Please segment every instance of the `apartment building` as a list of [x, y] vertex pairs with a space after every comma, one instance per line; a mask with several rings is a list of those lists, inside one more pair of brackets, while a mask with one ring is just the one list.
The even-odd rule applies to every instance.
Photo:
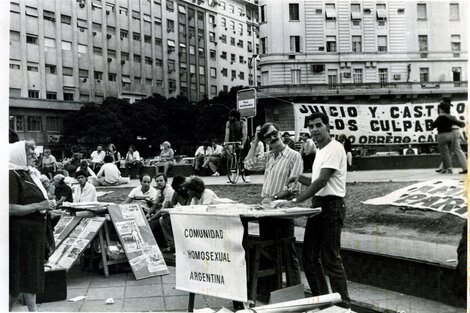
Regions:
[[69, 111], [77, 110], [86, 102], [99, 102], [109, 96], [128, 99], [131, 103], [138, 99], [158, 93], [166, 97], [186, 96], [190, 101], [199, 101], [205, 97], [212, 98], [222, 90], [228, 91], [232, 86], [257, 84], [256, 66], [252, 66], [252, 59], [256, 57], [259, 37], [257, 0], [237, 0], [177, 0], [12, 0], [10, 6], [10, 126], [22, 137], [34, 138], [39, 145], [60, 145], [64, 117]]
[[[324, 1], [320, 0], [285, 0], [273, 1], [261, 0], [260, 5], [260, 58], [262, 87], [257, 90], [262, 105], [264, 97], [277, 97], [291, 101], [334, 103], [401, 103], [421, 101], [435, 101], [442, 96], [449, 96], [455, 99], [466, 99], [468, 90], [467, 80], [468, 44], [468, 1], [458, 0], [428, 1], [382, 0], [365, 1], [357, 0]], [[272, 107], [266, 101], [267, 119], [292, 115], [286, 106]], [[288, 129], [293, 129], [293, 120], [288, 118], [282, 121]]]

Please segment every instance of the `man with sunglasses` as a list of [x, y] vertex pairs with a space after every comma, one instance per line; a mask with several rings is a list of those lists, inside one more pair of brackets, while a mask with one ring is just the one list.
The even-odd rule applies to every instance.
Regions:
[[[257, 126], [254, 140], [250, 150], [245, 160], [245, 169], [251, 169], [260, 164], [265, 164], [264, 182], [262, 189], [263, 202], [275, 200], [281, 192], [285, 193], [285, 188], [288, 184], [289, 177], [296, 176], [302, 174], [303, 162], [300, 153], [288, 147], [282, 140], [280, 130], [278, 125], [271, 123], [267, 123], [262, 126]], [[259, 221], [260, 241], [277, 239], [279, 233], [281, 238], [294, 237], [294, 223], [292, 219], [286, 219], [264, 218]], [[300, 268], [294, 244], [290, 244], [288, 253], [290, 260], [286, 266], [290, 266], [289, 271], [292, 274], [286, 284], [289, 286], [301, 284], [300, 272]], [[273, 275], [259, 280], [258, 298], [264, 302], [268, 302], [269, 294], [273, 289]], [[261, 138], [269, 147], [270, 151], [256, 156], [256, 149]], [[291, 189], [300, 189], [300, 184], [294, 183]], [[261, 260], [260, 266], [266, 267], [266, 261]]]
[[312, 168], [311, 178], [301, 175], [291, 177], [288, 182], [299, 182], [308, 187], [304, 191], [288, 202], [279, 205], [279, 207], [298, 207], [298, 204], [312, 197], [312, 208], [321, 207], [322, 212], [308, 219], [305, 231], [303, 245], [303, 259], [304, 271], [313, 296], [316, 296], [329, 293], [324, 273], [328, 274], [332, 291], [340, 294], [343, 301], [342, 306], [349, 308], [350, 303], [345, 272], [340, 255], [340, 245], [341, 231], [344, 221], [346, 208], [343, 199], [346, 193], [347, 156], [343, 145], [330, 136], [328, 116], [320, 112], [315, 112], [308, 117], [308, 127], [313, 139], [317, 142], [318, 148]]

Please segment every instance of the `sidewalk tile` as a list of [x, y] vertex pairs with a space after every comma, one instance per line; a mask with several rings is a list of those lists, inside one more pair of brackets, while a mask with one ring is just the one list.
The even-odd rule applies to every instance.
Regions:
[[179, 290], [176, 289], [174, 283], [173, 285], [169, 284], [164, 284], [163, 287], [165, 297], [169, 296], [173, 296], [188, 295], [188, 292]]
[[68, 288], [67, 291], [67, 299], [70, 299], [79, 296], [86, 296], [88, 291], [88, 288]]
[[116, 273], [118, 274], [113, 274], [109, 277], [107, 278], [103, 276], [95, 276], [92, 280], [90, 287], [92, 288], [97, 287], [110, 287], [125, 286], [126, 283], [127, 273]]
[[75, 302], [65, 301], [51, 302], [40, 304], [38, 308], [38, 311], [43, 312], [79, 312], [81, 307], [83, 303], [83, 300]]
[[188, 307], [188, 302], [189, 298], [188, 294], [185, 296], [165, 296], [165, 311], [186, 311]]
[[139, 280], [136, 280], [133, 274], [131, 272], [127, 278], [127, 286], [146, 285], [162, 284], [161, 283], [162, 279], [161, 276], [152, 277]]
[[98, 300], [102, 299], [104, 300], [108, 298], [121, 299], [123, 298], [124, 292], [124, 288], [126, 287], [101, 287], [99, 288], [90, 288], [88, 295], [87, 300]]
[[70, 288], [88, 288], [94, 276], [87, 274], [86, 275], [80, 276], [71, 275], [67, 275], [67, 286], [70, 286]]
[[172, 284], [174, 285], [176, 281], [176, 274], [173, 273], [168, 275], [162, 276], [162, 280], [163, 284]]
[[132, 298], [153, 297], [158, 297], [163, 296], [163, 293], [162, 288], [160, 284], [152, 284], [154, 285], [142, 286], [127, 286], [125, 291], [124, 296], [127, 299]]
[[123, 299], [115, 299], [113, 298], [115, 302], [114, 304], [107, 304], [106, 305], [105, 300], [95, 300], [85, 301], [80, 309], [81, 312], [120, 312], [122, 311]]
[[164, 303], [163, 301], [163, 297], [149, 297], [144, 300], [140, 299], [125, 299], [124, 304], [124, 306], [122, 310], [124, 312], [134, 312], [157, 311], [165, 311]]

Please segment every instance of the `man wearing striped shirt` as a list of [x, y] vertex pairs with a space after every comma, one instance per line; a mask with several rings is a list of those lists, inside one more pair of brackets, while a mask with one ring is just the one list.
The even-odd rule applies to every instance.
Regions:
[[[263, 201], [277, 199], [277, 195], [284, 191], [290, 177], [302, 174], [303, 164], [301, 155], [284, 144], [282, 140], [279, 126], [272, 123], [266, 123], [262, 127], [258, 126], [256, 130], [255, 138], [250, 150], [245, 160], [245, 168], [249, 170], [254, 168], [259, 163], [265, 163], [264, 184], [263, 182], [262, 193]], [[260, 220], [259, 226], [260, 234], [260, 240], [269, 240], [276, 239], [279, 234], [281, 238], [290, 237], [294, 237], [294, 222], [290, 219], [282, 219], [266, 218]], [[294, 244], [293, 242], [289, 247], [290, 267], [291, 276], [287, 282], [288, 286], [296, 285], [301, 283], [300, 272], [300, 268]], [[273, 290], [273, 277], [267, 277], [259, 280], [258, 299], [264, 302], [268, 302], [269, 292]], [[271, 150], [256, 157], [256, 148], [260, 139], [264, 141]], [[300, 190], [300, 184], [294, 183], [290, 188]]]

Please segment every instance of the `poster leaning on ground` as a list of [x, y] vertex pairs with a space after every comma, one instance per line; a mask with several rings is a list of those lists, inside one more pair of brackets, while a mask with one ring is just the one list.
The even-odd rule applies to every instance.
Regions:
[[168, 274], [169, 272], [162, 254], [157, 244], [143, 212], [139, 204], [135, 203], [131, 204], [112, 205], [107, 208], [110, 215], [134, 274], [137, 280], [160, 275]]

